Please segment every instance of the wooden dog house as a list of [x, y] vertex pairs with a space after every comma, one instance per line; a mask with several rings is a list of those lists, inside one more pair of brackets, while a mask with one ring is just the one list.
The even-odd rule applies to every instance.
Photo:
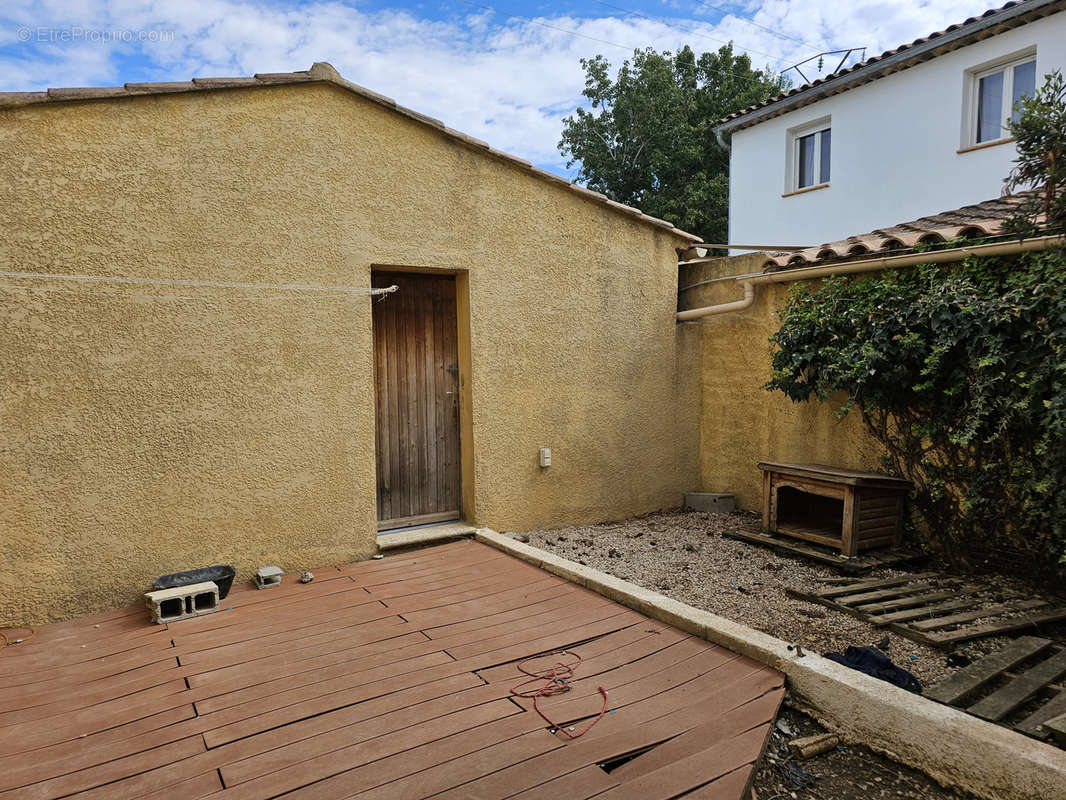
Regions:
[[843, 555], [854, 556], [861, 551], [890, 546], [899, 546], [901, 538], [904, 500], [912, 485], [908, 480], [877, 474], [815, 464], [795, 464], [761, 461], [758, 466], [763, 472], [763, 527], [770, 532], [838, 548]]

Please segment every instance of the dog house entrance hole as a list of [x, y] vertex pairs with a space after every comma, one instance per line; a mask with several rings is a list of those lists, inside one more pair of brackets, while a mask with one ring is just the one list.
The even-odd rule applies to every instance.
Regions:
[[782, 486], [777, 491], [777, 519], [779, 527], [839, 539], [842, 535], [844, 511], [844, 500], [806, 492], [796, 488]]

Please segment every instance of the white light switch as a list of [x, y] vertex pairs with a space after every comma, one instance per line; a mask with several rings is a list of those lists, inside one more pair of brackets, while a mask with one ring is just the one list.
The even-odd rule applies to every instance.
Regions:
[[539, 453], [539, 465], [546, 468], [551, 466], [551, 448], [540, 448]]

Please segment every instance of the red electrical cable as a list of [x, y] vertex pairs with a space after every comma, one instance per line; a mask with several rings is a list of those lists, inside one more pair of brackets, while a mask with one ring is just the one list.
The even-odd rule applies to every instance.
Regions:
[[[575, 733], [556, 723], [547, 716], [539, 707], [539, 698], [562, 694], [571, 690], [570, 682], [574, 677], [576, 670], [582, 662], [580, 655], [572, 651], [561, 650], [528, 658], [517, 664], [518, 670], [529, 677], [511, 688], [511, 695], [533, 700], [535, 710], [549, 725], [571, 739], [577, 739], [586, 733], [606, 715], [608, 708], [608, 692], [602, 685], [597, 687], [603, 698], [603, 706], [598, 715], [582, 730]], [[556, 661], [550, 668], [536, 672], [526, 669], [524, 665], [530, 661], [562, 655], [573, 655], [578, 660], [568, 663]], [[524, 686], [543, 680], [543, 684], [534, 690], [521, 690]]]

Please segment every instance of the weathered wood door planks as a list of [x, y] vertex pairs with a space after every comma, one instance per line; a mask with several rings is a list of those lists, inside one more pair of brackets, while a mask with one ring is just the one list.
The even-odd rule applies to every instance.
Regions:
[[459, 385], [455, 276], [375, 271], [372, 282], [373, 287], [398, 286], [398, 291], [373, 304], [373, 324], [376, 418], [377, 502], [379, 529], [459, 518]]

